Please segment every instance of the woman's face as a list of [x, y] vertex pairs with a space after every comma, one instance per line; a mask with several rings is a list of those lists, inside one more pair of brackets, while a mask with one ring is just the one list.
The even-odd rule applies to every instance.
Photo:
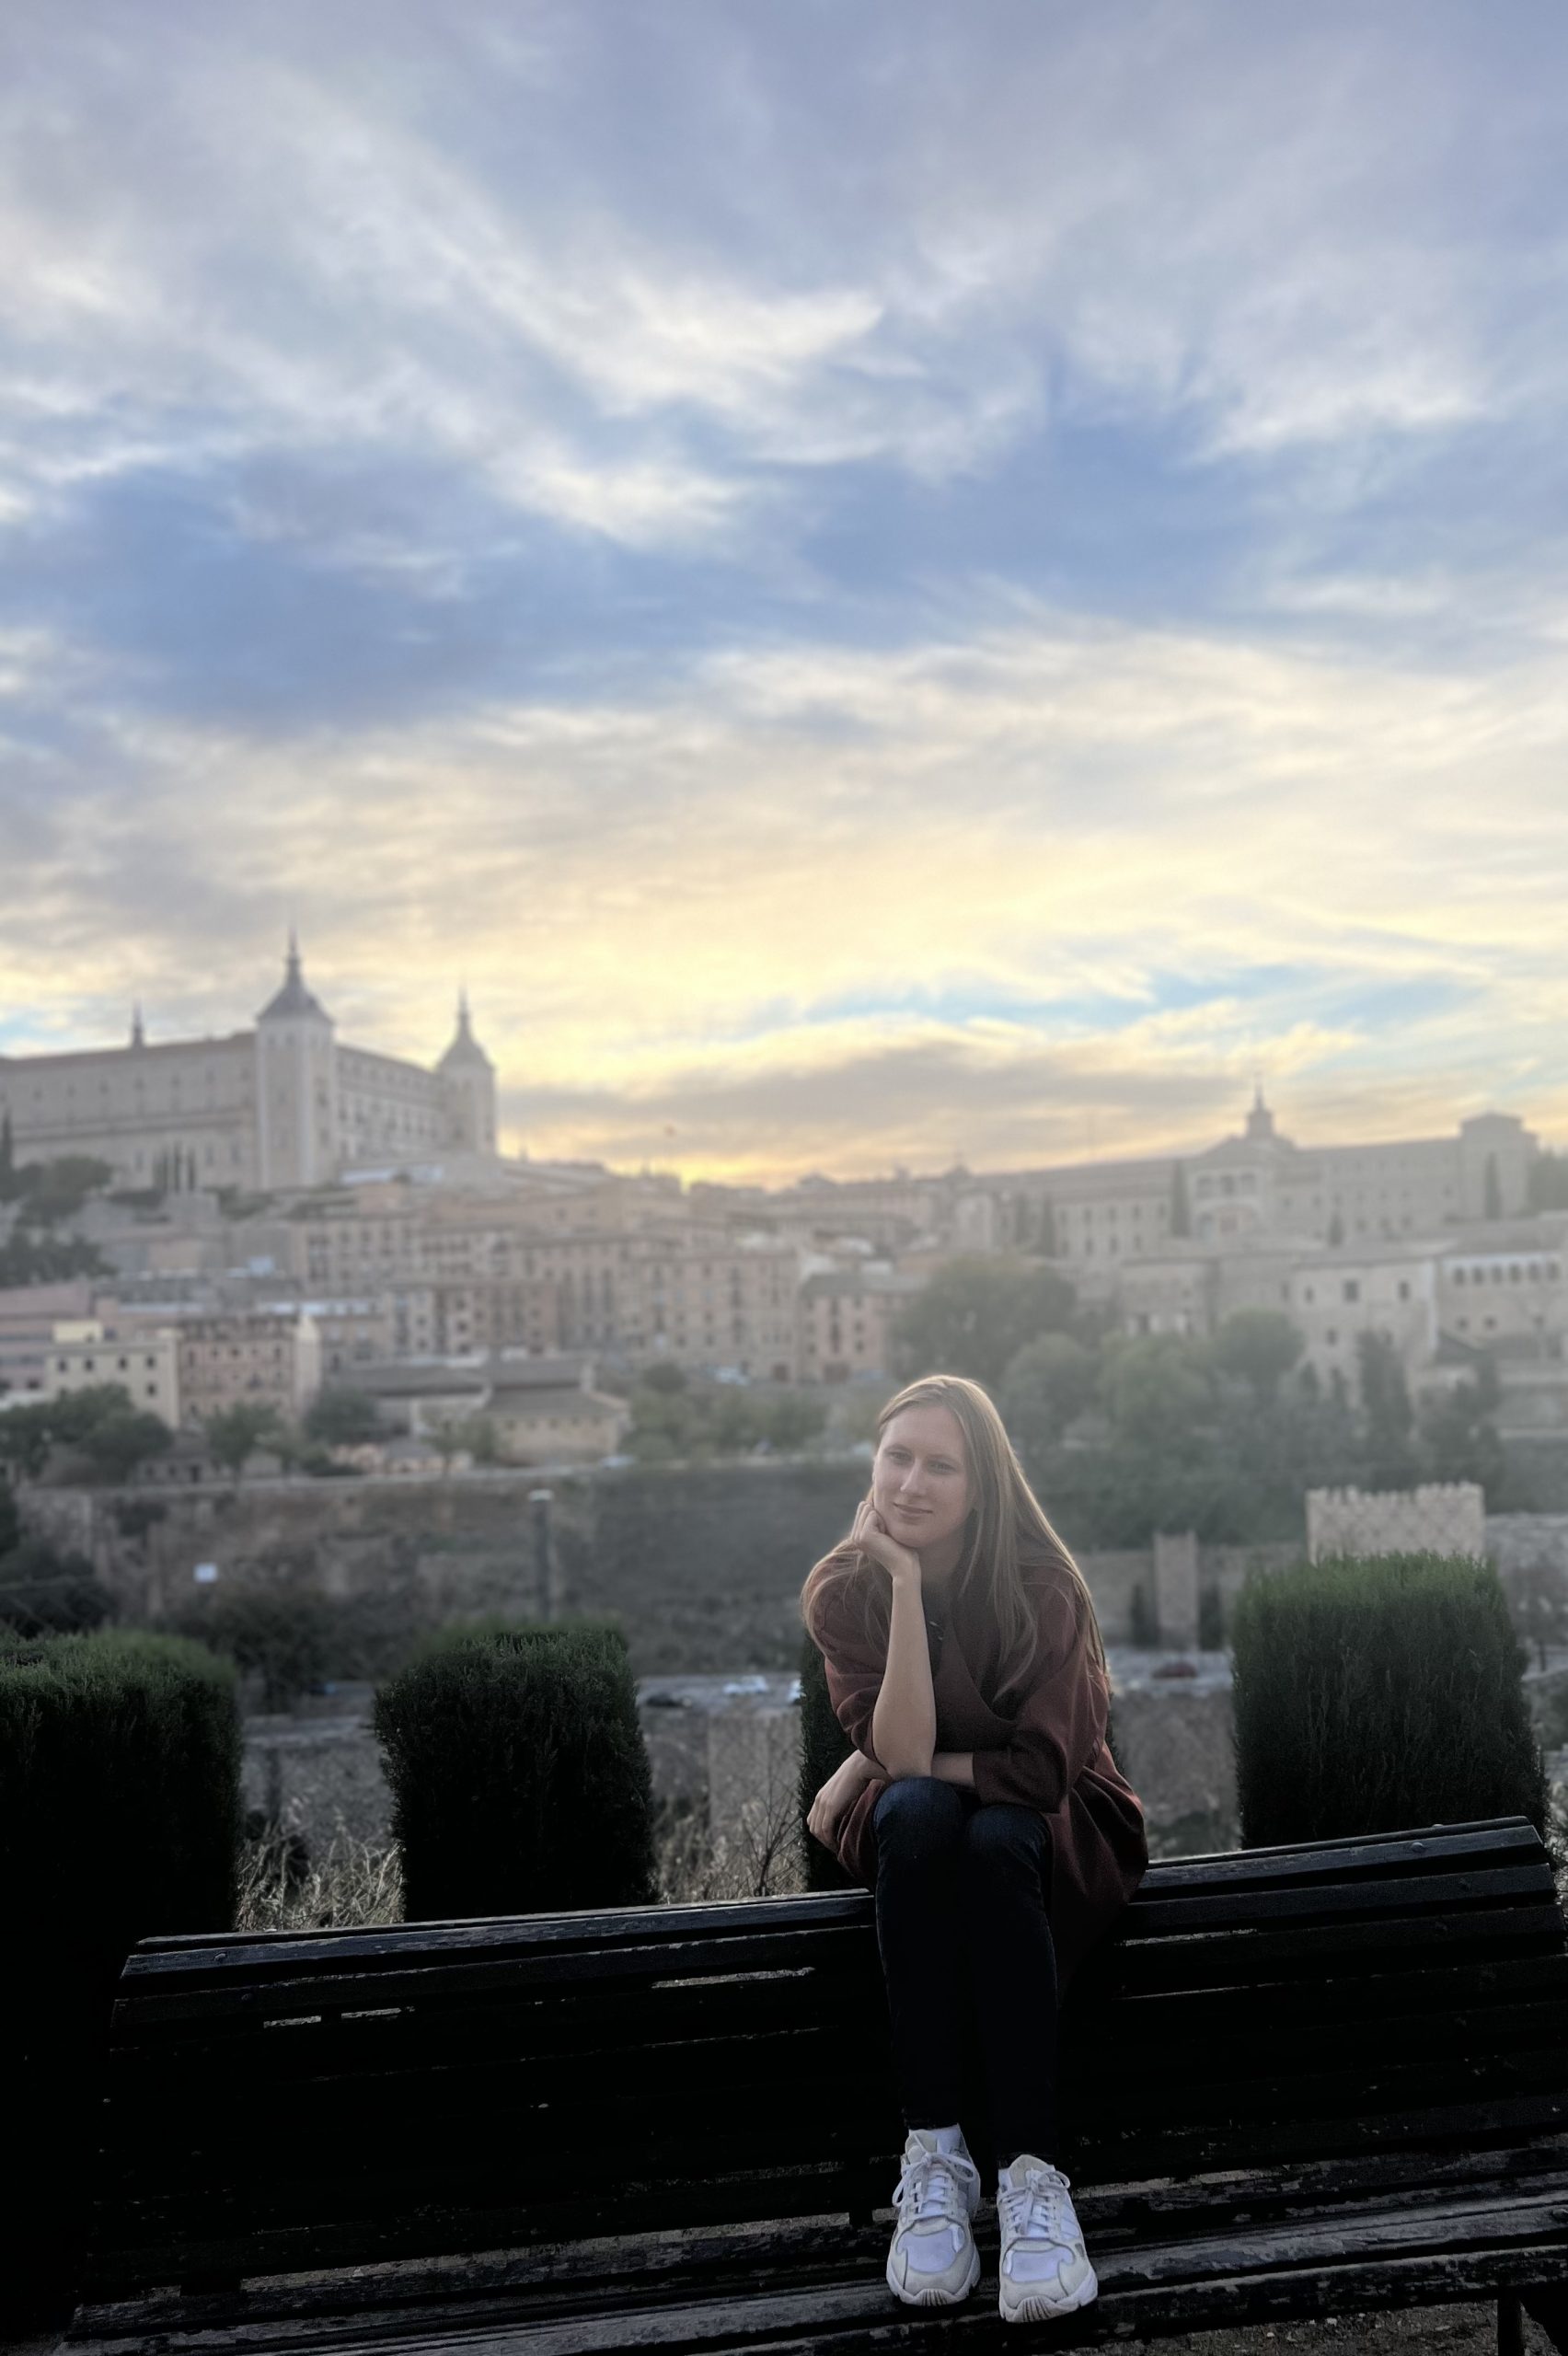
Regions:
[[925, 1557], [961, 1539], [971, 1501], [963, 1432], [955, 1415], [948, 1407], [928, 1403], [906, 1407], [892, 1419], [882, 1435], [873, 1463], [871, 1500], [895, 1541]]

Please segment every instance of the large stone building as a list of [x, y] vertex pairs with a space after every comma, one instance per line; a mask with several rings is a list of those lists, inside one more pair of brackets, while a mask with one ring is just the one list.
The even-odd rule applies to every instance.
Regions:
[[354, 1168], [414, 1163], [451, 1154], [493, 1160], [497, 1151], [495, 1069], [473, 1035], [466, 996], [460, 1001], [455, 1035], [434, 1068], [339, 1042], [333, 1021], [305, 982], [296, 941], [291, 934], [282, 985], [258, 1015], [254, 1028], [214, 1038], [149, 1044], [138, 1011], [124, 1047], [52, 1055], [0, 1057], [0, 1124], [9, 1117], [16, 1160], [22, 1163], [81, 1154], [106, 1161], [123, 1187], [262, 1191], [322, 1184]]

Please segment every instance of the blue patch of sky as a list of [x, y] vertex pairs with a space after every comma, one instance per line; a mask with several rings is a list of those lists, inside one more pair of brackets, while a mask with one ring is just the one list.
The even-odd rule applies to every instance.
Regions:
[[1115, 1030], [1154, 1015], [1226, 1003], [1267, 1005], [1274, 1016], [1289, 1012], [1293, 997], [1320, 1015], [1320, 997], [1332, 979], [1308, 966], [1257, 965], [1204, 976], [1158, 969], [1140, 977], [1140, 987], [1119, 990], [1055, 987], [1044, 975], [1035, 989], [1002, 989], [981, 978], [966, 977], [901, 986], [893, 980], [873, 989], [846, 990], [805, 1003], [778, 998], [751, 1006], [725, 1035], [738, 1039], [766, 1037], [786, 1029], [825, 1029], [836, 1025], [908, 1017], [952, 1024], [999, 1022], [1035, 1030], [1044, 1036]]
[[1188, 618], [1226, 603], [1238, 566], [1251, 554], [1258, 487], [1249, 469], [1194, 466], [1186, 428], [1059, 419], [1022, 440], [985, 471], [926, 484], [887, 466], [842, 469], [821, 521], [808, 536], [805, 552], [836, 589], [902, 613], [942, 602], [955, 582], [994, 579], [1064, 609], [1137, 621]]

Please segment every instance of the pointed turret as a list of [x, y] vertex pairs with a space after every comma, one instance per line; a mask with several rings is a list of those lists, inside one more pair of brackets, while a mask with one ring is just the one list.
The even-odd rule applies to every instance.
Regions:
[[145, 1045], [145, 1038], [142, 1009], [139, 1000], [133, 1007], [133, 1020], [130, 1044], [133, 1048], [143, 1048]]
[[1274, 1114], [1264, 1104], [1261, 1077], [1255, 1080], [1254, 1103], [1247, 1119], [1246, 1133], [1249, 1139], [1259, 1142], [1272, 1139], [1275, 1134]]
[[493, 1070], [490, 1059], [473, 1035], [467, 991], [465, 987], [459, 994], [456, 1034], [440, 1060], [437, 1069], [445, 1072], [466, 1069]]
[[452, 1142], [468, 1151], [492, 1155], [496, 1151], [497, 1135], [495, 1070], [492, 1062], [473, 1034], [466, 987], [459, 993], [456, 1033], [435, 1068], [446, 1093], [452, 1126]]
[[314, 1017], [323, 1021], [329, 1021], [323, 1007], [305, 984], [295, 930], [290, 927], [284, 982], [258, 1017], [260, 1022]]

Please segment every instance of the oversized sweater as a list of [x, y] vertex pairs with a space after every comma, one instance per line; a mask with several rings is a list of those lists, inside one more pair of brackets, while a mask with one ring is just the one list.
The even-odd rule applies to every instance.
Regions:
[[[1062, 1988], [1136, 1891], [1148, 1861], [1142, 1806], [1104, 1745], [1110, 1694], [1092, 1658], [1068, 1574], [1054, 1563], [1025, 1567], [1024, 1579], [1039, 1615], [1040, 1644], [1026, 1684], [998, 1700], [999, 1634], [975, 1591], [954, 1595], [933, 1675], [938, 1750], [974, 1753], [974, 1796], [979, 1804], [1015, 1803], [1035, 1808], [1045, 1820], [1051, 1849], [1049, 1911]], [[855, 1607], [839, 1598], [819, 1634], [832, 1704], [850, 1741], [871, 1759], [871, 1724], [885, 1667], [884, 1655], [859, 1631]], [[870, 1782], [840, 1821], [836, 1845], [839, 1861], [853, 1877], [872, 1888], [875, 1880], [874, 1809], [886, 1784]]]

